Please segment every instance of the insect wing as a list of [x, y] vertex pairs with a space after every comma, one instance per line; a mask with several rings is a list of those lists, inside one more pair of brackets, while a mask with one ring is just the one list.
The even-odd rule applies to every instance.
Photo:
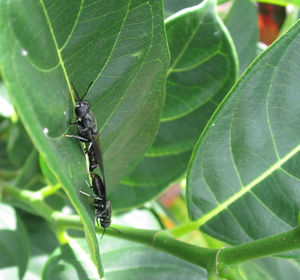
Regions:
[[103, 157], [100, 144], [96, 137], [92, 137], [92, 144], [91, 148], [93, 151], [96, 163], [98, 164], [100, 169], [104, 186], [106, 185], [105, 182], [104, 168], [103, 161]]
[[102, 180], [99, 175], [95, 173], [91, 173], [92, 179], [92, 185], [95, 196], [101, 198], [102, 202], [103, 200], [104, 205], [106, 205], [106, 189], [104, 184]]

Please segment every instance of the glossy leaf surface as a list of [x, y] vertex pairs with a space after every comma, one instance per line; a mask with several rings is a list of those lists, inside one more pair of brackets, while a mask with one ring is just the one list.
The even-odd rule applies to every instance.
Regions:
[[230, 243], [240, 243], [286, 231], [298, 224], [298, 215], [300, 208], [299, 170], [300, 132], [299, 128], [300, 108], [300, 87], [298, 81], [300, 73], [300, 23], [298, 22], [293, 28], [258, 57], [248, 70], [241, 78], [216, 112], [198, 141], [188, 173], [187, 197], [190, 217], [197, 222], [201, 229], [217, 237]]
[[236, 62], [236, 58], [232, 43], [226, 29], [217, 14], [215, 7], [215, 1], [211, 0], [205, 0], [199, 5], [186, 9], [175, 14], [166, 20], [166, 27], [171, 56], [170, 66], [168, 70], [167, 91], [166, 105], [164, 109], [163, 120], [175, 119], [191, 112], [208, 102], [218, 103], [231, 87], [237, 75]]
[[[234, 49], [229, 34], [217, 15], [214, 1], [203, 1], [201, 4], [174, 14], [171, 18], [166, 20], [166, 28], [172, 61], [168, 72], [166, 105], [157, 136], [152, 146], [137, 168], [121, 181], [124, 185], [145, 187], [158, 186], [166, 187], [185, 173], [192, 150], [201, 132], [220, 101], [234, 83], [237, 73], [237, 63]], [[215, 91], [211, 91], [215, 87], [219, 88]]]
[[[84, 182], [87, 178], [83, 152], [78, 141], [63, 137], [69, 127], [69, 123], [74, 117], [74, 102], [70, 85], [71, 80], [81, 95], [91, 81], [95, 81], [87, 97], [98, 123], [104, 155], [105, 168], [108, 185], [113, 188], [127, 171], [143, 154], [152, 142], [157, 129], [164, 99], [164, 78], [168, 61], [168, 55], [163, 25], [162, 1], [136, 1], [120, 0], [105, 2], [96, 0], [92, 3], [81, 1], [29, 1], [0, 1], [0, 65], [4, 81], [27, 131], [38, 150], [47, 162], [50, 169], [61, 183], [85, 225], [85, 232], [90, 245], [92, 259], [101, 273], [100, 255], [94, 231], [94, 211], [85, 198], [79, 196], [79, 190], [86, 187]], [[69, 134], [76, 133], [72, 129]]]

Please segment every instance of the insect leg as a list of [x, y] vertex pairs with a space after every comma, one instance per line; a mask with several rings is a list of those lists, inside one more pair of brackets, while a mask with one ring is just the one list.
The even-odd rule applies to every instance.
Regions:
[[73, 138], [74, 138], [86, 143], [89, 142], [90, 142], [90, 140], [82, 137], [80, 136], [74, 135], [70, 135], [64, 134], [64, 137]]
[[84, 195], [88, 197], [91, 197], [91, 195], [89, 195], [89, 194], [84, 192], [80, 190], [79, 192]]

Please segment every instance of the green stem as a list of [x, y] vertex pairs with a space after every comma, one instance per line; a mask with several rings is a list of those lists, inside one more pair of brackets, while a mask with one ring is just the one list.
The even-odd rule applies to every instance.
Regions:
[[51, 222], [53, 221], [53, 216], [55, 216], [57, 212], [49, 206], [48, 205], [48, 204], [44, 202], [40, 192], [39, 191], [35, 192], [27, 190], [22, 190], [18, 188], [6, 185], [2, 189], [3, 195], [6, 196], [14, 198], [28, 205], [36, 211], [38, 215], [39, 215]]
[[[215, 264], [217, 250], [205, 248], [185, 243], [175, 239], [166, 231], [149, 230], [139, 229], [124, 226], [120, 226], [112, 225], [112, 227], [106, 230], [106, 234], [116, 237], [140, 243], [157, 249], [173, 255], [180, 258], [197, 265], [208, 269]], [[83, 229], [79, 219], [75, 216], [71, 216], [73, 217], [61, 215], [57, 217], [57, 224], [62, 226], [63, 225], [76, 229]], [[102, 233], [104, 229], [100, 229], [96, 228], [97, 232]], [[111, 228], [116, 228], [119, 232], [118, 232]]]
[[169, 233], [176, 238], [177, 238], [181, 236], [185, 235], [191, 232], [199, 229], [199, 226], [197, 222], [191, 222], [184, 224], [169, 230]]
[[[168, 231], [147, 230], [132, 228], [124, 226], [119, 226], [111, 225], [122, 233], [117, 232], [111, 228], [106, 230], [106, 234], [131, 241], [138, 242], [165, 252], [205, 268], [211, 272], [215, 272], [223, 277], [227, 277], [229, 273], [234, 273], [231, 266], [247, 261], [300, 248], [300, 227], [291, 230], [283, 233], [258, 240], [230, 248], [222, 248], [218, 250], [204, 248], [197, 246], [185, 243], [175, 239]], [[68, 228], [83, 230], [83, 226], [78, 215], [66, 215], [55, 211], [44, 202], [40, 191], [35, 192], [24, 190], [9, 186], [6, 186], [2, 188], [4, 196], [9, 196], [19, 200], [25, 203], [31, 207], [40, 215], [52, 223], [60, 233], [64, 242], [63, 235]], [[194, 222], [185, 227], [179, 227], [182, 229], [189, 229], [193, 228]], [[95, 229], [102, 233], [102, 229]], [[177, 228], [177, 233], [180, 233]]]
[[247, 243], [230, 248], [222, 249], [218, 257], [219, 263], [224, 263], [230, 265], [236, 264], [247, 261], [259, 258], [292, 250], [299, 249], [300, 247], [300, 227], [295, 228], [286, 232]]
[[54, 194], [61, 188], [61, 184], [57, 184], [53, 186], [47, 186], [43, 188], [36, 192], [39, 192], [40, 193], [42, 198], [45, 198]]

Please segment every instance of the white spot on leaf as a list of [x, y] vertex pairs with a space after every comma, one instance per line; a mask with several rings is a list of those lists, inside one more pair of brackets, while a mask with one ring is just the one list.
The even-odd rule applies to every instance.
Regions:
[[44, 134], [47, 135], [49, 131], [48, 128], [44, 128], [43, 131]]
[[21, 51], [22, 56], [27, 56], [28, 55], [28, 51], [24, 49]]

